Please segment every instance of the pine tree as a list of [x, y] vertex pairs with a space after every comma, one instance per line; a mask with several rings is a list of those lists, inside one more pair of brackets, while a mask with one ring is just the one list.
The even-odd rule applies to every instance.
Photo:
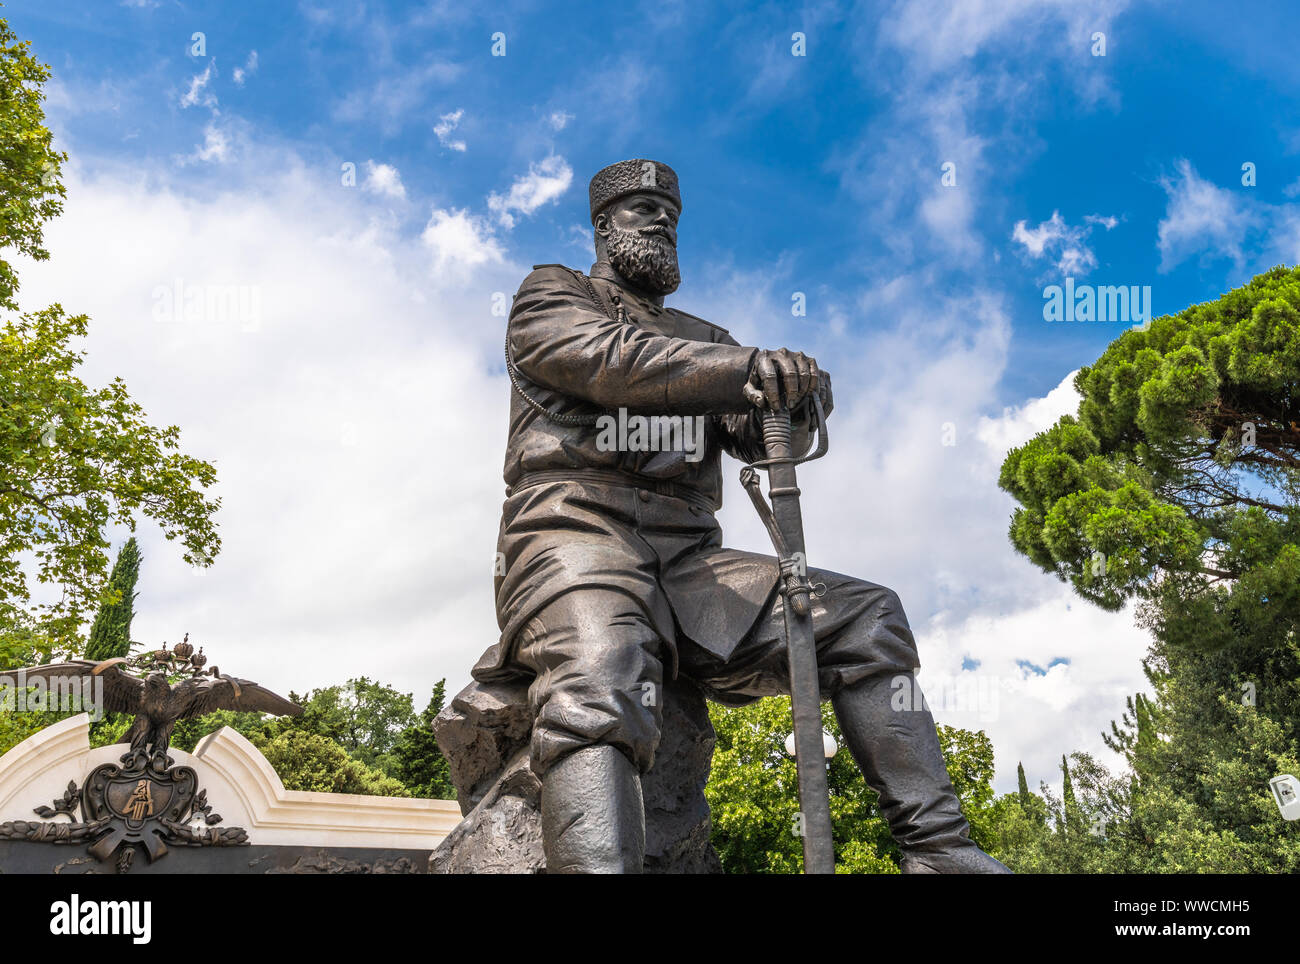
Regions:
[[85, 659], [102, 660], [129, 656], [131, 641], [131, 625], [134, 615], [134, 602], [138, 595], [135, 589], [140, 563], [140, 553], [135, 539], [131, 536], [120, 550], [110, 576], [109, 587], [114, 593], [114, 600], [101, 605], [96, 615], [84, 653]]
[[415, 796], [436, 799], [454, 799], [456, 794], [450, 778], [449, 764], [440, 751], [433, 734], [433, 721], [445, 704], [445, 679], [437, 682], [433, 688], [430, 701], [416, 723], [402, 732], [393, 751], [398, 777]]

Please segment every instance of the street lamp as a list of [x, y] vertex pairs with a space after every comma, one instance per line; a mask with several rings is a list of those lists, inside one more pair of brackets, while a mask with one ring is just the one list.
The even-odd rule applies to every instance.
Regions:
[[[832, 735], [823, 730], [823, 751], [827, 761], [834, 757], [838, 749], [837, 743]], [[794, 734], [792, 732], [786, 739], [784, 745], [787, 754], [793, 757], [796, 753], [794, 738]]]

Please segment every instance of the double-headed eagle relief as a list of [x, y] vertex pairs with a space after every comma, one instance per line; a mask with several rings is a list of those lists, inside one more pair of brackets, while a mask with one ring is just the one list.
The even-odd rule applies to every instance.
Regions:
[[[201, 649], [196, 653], [187, 636], [170, 651], [166, 646], [131, 659], [121, 657], [102, 661], [80, 660], [36, 666], [9, 674], [30, 681], [41, 679], [48, 684], [80, 679], [83, 685], [102, 681], [103, 712], [132, 714], [136, 718], [120, 741], [138, 749], [152, 748], [152, 753], [166, 753], [177, 722], [221, 710], [251, 711], [291, 716], [300, 715], [303, 708], [251, 681], [222, 674], [216, 666], [204, 670], [207, 660]], [[134, 664], [144, 675], [130, 673]]]
[[50, 693], [78, 693], [98, 712], [131, 714], [135, 717], [118, 744], [130, 744], [118, 763], [103, 763], [91, 770], [80, 788], [73, 780], [62, 797], [34, 811], [41, 821], [16, 820], [0, 823], [0, 838], [60, 844], [87, 844], [87, 852], [100, 861], [113, 862], [118, 872], [130, 870], [137, 849], [142, 848], [151, 862], [167, 854], [169, 846], [235, 846], [248, 844], [248, 833], [240, 827], [220, 827], [221, 815], [213, 813], [193, 767], [175, 765], [168, 752], [176, 723], [222, 709], [299, 716], [303, 708], [251, 681], [223, 674], [216, 666], [205, 669], [207, 659], [201, 649], [196, 652], [186, 636], [181, 643], [129, 658], [67, 661], [0, 673], [0, 683], [23, 692], [30, 688]]

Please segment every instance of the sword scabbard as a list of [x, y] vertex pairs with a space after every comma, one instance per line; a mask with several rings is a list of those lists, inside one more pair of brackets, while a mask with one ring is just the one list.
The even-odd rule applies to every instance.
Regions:
[[821, 703], [802, 520], [789, 411], [764, 412], [762, 422], [773, 526], [779, 536], [772, 538], [781, 559], [785, 622], [790, 670], [790, 684], [800, 802], [804, 825], [804, 873], [834, 873], [834, 855], [826, 767], [823, 749]]

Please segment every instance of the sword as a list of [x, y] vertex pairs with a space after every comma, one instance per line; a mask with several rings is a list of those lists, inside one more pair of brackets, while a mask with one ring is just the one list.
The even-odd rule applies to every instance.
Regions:
[[[814, 393], [810, 397], [815, 415], [818, 444], [815, 453], [796, 459], [793, 454], [790, 412], [786, 409], [763, 412], [762, 425], [766, 459], [743, 467], [740, 478], [772, 540], [778, 558], [790, 673], [790, 686], [800, 805], [803, 824], [804, 873], [809, 874], [833, 874], [835, 870], [827, 775], [823, 747], [821, 706], [812, 618], [812, 596], [824, 594], [808, 582], [796, 465], [824, 456], [829, 448], [821, 399]], [[770, 506], [762, 494], [756, 467], [765, 467], [768, 471]]]

